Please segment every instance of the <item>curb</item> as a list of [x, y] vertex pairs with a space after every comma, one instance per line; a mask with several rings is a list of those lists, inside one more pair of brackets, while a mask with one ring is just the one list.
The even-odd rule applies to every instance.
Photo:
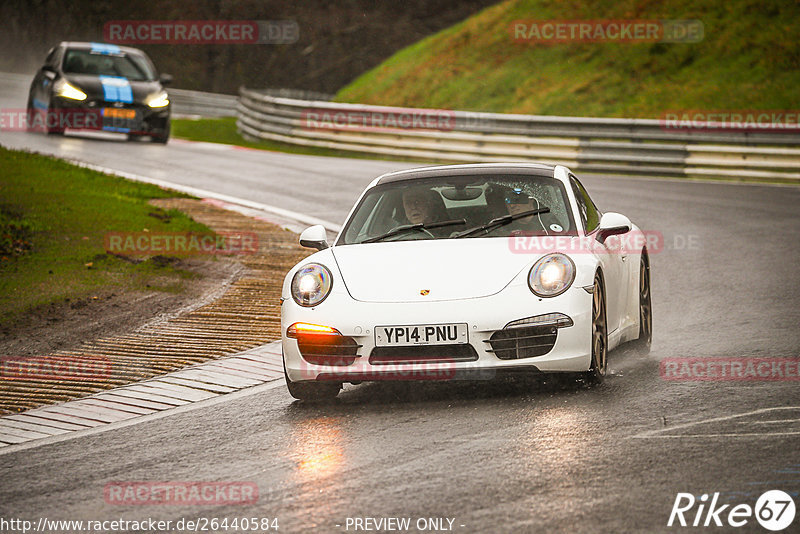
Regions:
[[280, 340], [233, 355], [194, 365], [168, 374], [108, 390], [75, 400], [25, 411], [20, 413], [0, 417], [0, 454], [19, 450], [30, 442], [56, 437], [63, 438], [68, 434], [94, 429], [121, 422], [142, 422], [150, 416], [196, 403], [217, 399], [228, 394], [284, 379]]

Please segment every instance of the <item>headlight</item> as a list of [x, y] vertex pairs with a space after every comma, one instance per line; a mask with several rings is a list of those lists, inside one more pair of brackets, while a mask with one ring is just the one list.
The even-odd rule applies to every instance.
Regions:
[[543, 297], [553, 297], [561, 294], [569, 288], [575, 278], [576, 270], [573, 262], [568, 256], [558, 253], [549, 254], [539, 259], [530, 270], [528, 278], [528, 283], [532, 292], [538, 296]]
[[64, 98], [81, 101], [86, 99], [87, 97], [86, 93], [71, 85], [63, 79], [60, 79], [56, 84], [54, 88], [57, 95]]
[[331, 289], [333, 280], [330, 271], [323, 265], [312, 263], [303, 267], [296, 272], [292, 280], [291, 289], [291, 293], [293, 298], [296, 303], [302, 306], [307, 307], [315, 306], [322, 302], [328, 295]]
[[154, 108], [166, 107], [169, 103], [167, 91], [160, 91], [162, 92], [149, 96], [146, 102], [149, 107]]

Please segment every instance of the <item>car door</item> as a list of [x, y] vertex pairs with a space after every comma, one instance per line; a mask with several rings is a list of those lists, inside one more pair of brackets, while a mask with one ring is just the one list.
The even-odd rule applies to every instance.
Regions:
[[[625, 306], [628, 296], [627, 269], [627, 257], [621, 254], [618, 247], [609, 247], [607, 243], [597, 243], [594, 248], [603, 270], [606, 292], [607, 322], [609, 336], [620, 328], [625, 314]], [[594, 237], [598, 228], [601, 214], [583, 186], [575, 176], [570, 173], [570, 181], [580, 214], [581, 221], [588, 236]]]

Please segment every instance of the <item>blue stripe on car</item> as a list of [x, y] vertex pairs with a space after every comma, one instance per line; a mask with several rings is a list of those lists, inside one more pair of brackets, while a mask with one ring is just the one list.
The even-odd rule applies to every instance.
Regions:
[[99, 76], [103, 88], [104, 96], [104, 100], [108, 102], [114, 102], [133, 103], [133, 95], [130, 83], [126, 78], [111, 76]]
[[91, 43], [91, 51], [95, 53], [106, 54], [117, 54], [121, 53], [119, 46], [101, 43]]

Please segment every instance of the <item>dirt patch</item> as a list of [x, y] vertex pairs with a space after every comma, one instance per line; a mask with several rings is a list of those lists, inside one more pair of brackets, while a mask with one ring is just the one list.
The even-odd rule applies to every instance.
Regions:
[[184, 211], [197, 221], [220, 233], [245, 233], [257, 235], [257, 251], [252, 254], [208, 260], [183, 260], [180, 266], [205, 275], [200, 280], [188, 280], [186, 291], [177, 295], [150, 291], [115, 293], [111, 290], [77, 302], [65, 302], [40, 310], [15, 325], [4, 327], [0, 344], [4, 356], [33, 356], [35, 373], [0, 373], [0, 413], [11, 413], [77, 398], [99, 391], [167, 373], [189, 365], [229, 355], [261, 345], [280, 337], [280, 291], [285, 272], [310, 252], [297, 244], [297, 235], [271, 223], [224, 209], [210, 202], [190, 199], [152, 200], [155, 206]]
[[86, 298], [70, 299], [34, 309], [14, 323], [0, 326], [0, 355], [7, 357], [39, 356], [59, 350], [71, 350], [101, 336], [113, 336], [134, 331], [152, 321], [171, 316], [207, 301], [220, 293], [220, 289], [228, 286], [245, 270], [240, 263], [228, 260], [208, 260], [191, 259], [172, 262], [173, 267], [191, 272], [198, 276], [182, 281], [183, 291], [179, 293], [151, 290], [127, 291], [119, 289], [103, 289]]

